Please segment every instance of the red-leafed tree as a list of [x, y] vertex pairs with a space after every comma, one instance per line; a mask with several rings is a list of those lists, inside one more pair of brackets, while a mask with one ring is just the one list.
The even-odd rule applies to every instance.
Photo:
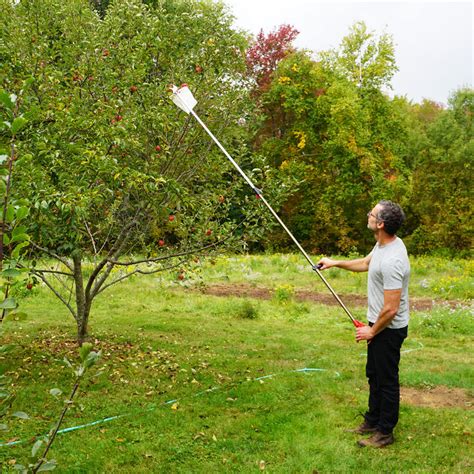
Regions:
[[275, 70], [279, 62], [288, 54], [294, 50], [292, 43], [299, 33], [293, 26], [285, 24], [265, 35], [262, 29], [257, 36], [255, 41], [247, 51], [246, 56], [247, 67], [249, 74], [253, 77], [256, 82], [256, 89], [262, 91], [266, 90], [270, 83], [272, 74]]

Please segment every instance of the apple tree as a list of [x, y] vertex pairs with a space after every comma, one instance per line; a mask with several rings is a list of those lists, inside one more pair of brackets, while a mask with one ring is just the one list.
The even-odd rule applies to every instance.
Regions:
[[78, 342], [82, 343], [88, 335], [89, 316], [94, 299], [110, 286], [131, 276], [174, 269], [182, 275], [192, 256], [210, 254], [231, 244], [234, 249], [257, 237], [266, 216], [257, 212], [258, 202], [250, 196], [242, 182], [199, 127], [169, 100], [169, 84], [188, 82], [199, 102], [196, 110], [258, 184], [265, 184], [266, 195], [279, 194], [270, 177], [276, 172], [265, 167], [262, 160], [252, 155], [246, 145], [245, 117], [251, 113], [245, 83], [245, 36], [231, 28], [232, 19], [222, 5], [194, 0], [153, 2], [150, 7], [137, 0], [118, 0], [110, 4], [102, 19], [86, 0], [35, 0], [19, 3], [0, 0], [5, 20], [2, 26], [0, 79], [12, 91], [23, 88], [25, 105], [29, 111], [28, 124], [19, 136], [20, 165], [15, 176], [15, 194], [31, 203], [28, 230], [35, 274], [67, 307], [76, 320]]

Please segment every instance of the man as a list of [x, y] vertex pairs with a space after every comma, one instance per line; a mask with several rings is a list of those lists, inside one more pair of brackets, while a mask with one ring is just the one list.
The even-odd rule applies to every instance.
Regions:
[[357, 441], [360, 446], [382, 447], [394, 443], [393, 430], [398, 421], [400, 392], [398, 372], [401, 346], [407, 335], [409, 317], [408, 290], [410, 267], [406, 248], [402, 240], [395, 235], [405, 220], [405, 216], [400, 206], [390, 201], [382, 200], [368, 214], [368, 228], [372, 231], [377, 242], [371, 253], [364, 258], [346, 261], [335, 260], [324, 258], [320, 260], [322, 270], [333, 267], [337, 267], [356, 272], [368, 271], [368, 308], [367, 313], [369, 325], [356, 329], [356, 341], [366, 340], [368, 345], [366, 371], [370, 389], [369, 395], [368, 410], [364, 415], [365, 421], [354, 432], [361, 434], [369, 434], [373, 436]]

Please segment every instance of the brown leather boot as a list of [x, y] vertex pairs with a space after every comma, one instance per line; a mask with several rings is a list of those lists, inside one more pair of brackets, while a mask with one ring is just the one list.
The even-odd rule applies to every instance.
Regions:
[[379, 431], [375, 431], [375, 432], [370, 438], [364, 439], [358, 441], [358, 445], [361, 447], [368, 447], [381, 448], [389, 445], [394, 443], [394, 437], [392, 433], [388, 434], [384, 434]]
[[376, 432], [377, 428], [373, 426], [368, 423], [368, 422], [364, 420], [364, 422], [360, 424], [357, 428], [353, 429], [349, 429], [345, 431], [350, 432], [358, 434], [365, 434], [372, 433]]

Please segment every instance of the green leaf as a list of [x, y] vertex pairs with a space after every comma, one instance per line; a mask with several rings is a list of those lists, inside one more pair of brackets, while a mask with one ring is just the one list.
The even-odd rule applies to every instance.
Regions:
[[25, 207], [21, 207], [17, 210], [16, 215], [16, 217], [17, 221], [21, 221], [23, 219], [29, 214], [29, 208]]
[[25, 247], [29, 246], [29, 241], [25, 241], [17, 245], [14, 250], [13, 250], [11, 255], [13, 259], [14, 258], [19, 258], [21, 250]]
[[9, 268], [2, 271], [2, 276], [6, 278], [14, 278], [19, 276], [22, 274], [18, 270], [13, 268]]
[[28, 121], [23, 117], [20, 116], [20, 117], [15, 118], [12, 124], [11, 129], [12, 134], [16, 134], [26, 125]]
[[57, 464], [55, 460], [50, 460], [41, 465], [37, 472], [41, 472], [50, 471], [54, 470], [57, 466]]
[[12, 244], [14, 242], [20, 242], [29, 241], [30, 237], [28, 234], [24, 233], [22, 234], [13, 235], [11, 240]]
[[92, 351], [93, 345], [90, 343], [85, 343], [80, 347], [79, 352], [80, 358], [82, 362], [84, 362]]
[[0, 430], [4, 431], [8, 431], [8, 429], [9, 429], [7, 424], [2, 424], [4, 423], [0, 424]]
[[2, 302], [0, 304], [0, 309], [14, 309], [17, 307], [17, 303], [15, 299], [13, 298], [7, 298]]
[[6, 221], [8, 222], [12, 222], [14, 218], [15, 214], [15, 210], [13, 206], [11, 205], [9, 205], [7, 209], [6, 217]]
[[63, 393], [60, 389], [56, 388], [50, 389], [50, 394], [56, 397], [62, 394]]
[[32, 76], [28, 78], [24, 81], [23, 86], [23, 87], [27, 87], [31, 85], [35, 82], [35, 78]]
[[15, 101], [17, 97], [13, 95], [9, 95], [6, 91], [2, 90], [0, 92], [0, 102], [6, 107], [11, 110], [13, 109], [14, 105], [14, 99]]
[[75, 375], [78, 377], [82, 377], [84, 375], [85, 369], [84, 365], [81, 364], [75, 371]]
[[12, 414], [12, 416], [14, 416], [18, 418], [26, 420], [30, 418], [28, 414], [22, 411], [17, 411]]
[[19, 226], [18, 226], [13, 230], [12, 235], [14, 236], [20, 234], [26, 233], [27, 227], [23, 225]]
[[5, 154], [1, 154], [0, 157], [0, 164], [2, 164], [9, 159], [9, 156]]
[[37, 440], [33, 446], [31, 452], [31, 457], [35, 457], [36, 455], [36, 454], [44, 442], [44, 440], [40, 439], [41, 440]]
[[101, 351], [97, 352], [92, 351], [92, 352], [89, 353], [86, 360], [84, 364], [87, 369], [93, 366], [99, 359], [101, 355]]
[[25, 473], [27, 473], [27, 470], [24, 465], [20, 464], [15, 464], [13, 467], [14, 470], [21, 471]]

